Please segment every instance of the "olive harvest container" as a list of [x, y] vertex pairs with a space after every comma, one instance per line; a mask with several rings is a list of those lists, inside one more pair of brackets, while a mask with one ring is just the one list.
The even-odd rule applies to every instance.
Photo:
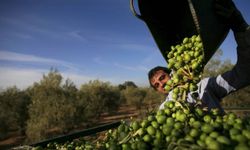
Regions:
[[47, 140], [40, 141], [36, 143], [30, 144], [30, 146], [35, 147], [39, 146], [42, 147], [46, 147], [47, 145], [47, 144], [56, 142], [57, 143], [63, 143], [69, 141], [71, 141], [75, 139], [83, 137], [88, 136], [94, 135], [100, 132], [108, 130], [114, 128], [118, 127], [121, 123], [120, 121], [116, 121], [116, 122], [109, 123], [94, 127], [86, 129], [79, 131], [74, 132], [69, 134], [55, 137], [50, 139], [45, 139]]
[[153, 37], [163, 57], [167, 60], [167, 55], [170, 50], [170, 47], [179, 43], [186, 37], [190, 37], [194, 35], [200, 34], [201, 36], [204, 47], [205, 63], [206, 64], [216, 51], [225, 39], [229, 31], [229, 27], [222, 21], [215, 14], [213, 6], [214, 0], [136, 0], [138, 6], [139, 12], [138, 14], [134, 6], [134, 0], [130, 0], [130, 8], [134, 15], [145, 22]]

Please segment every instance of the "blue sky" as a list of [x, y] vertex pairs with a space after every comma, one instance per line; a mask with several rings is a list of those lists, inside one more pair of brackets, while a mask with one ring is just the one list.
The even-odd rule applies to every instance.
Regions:
[[[0, 88], [4, 88], [15, 85], [19, 88], [25, 88], [42, 79], [42, 75], [48, 73], [51, 67], [57, 68], [64, 78], [69, 78], [78, 86], [91, 80], [98, 79], [102, 81], [107, 81], [113, 84], [120, 84], [126, 81], [132, 81], [141, 86], [148, 86], [147, 75], [148, 70], [157, 65], [166, 65], [165, 61], [161, 55], [149, 31], [144, 23], [133, 16], [129, 9], [129, 0], [29, 0], [0, 0]], [[236, 61], [235, 43], [231, 32], [221, 46], [221, 48], [224, 52], [223, 59], [231, 59], [233, 63]], [[237, 6], [242, 12], [247, 21], [250, 22], [250, 0], [239, 0], [235, 2]]]

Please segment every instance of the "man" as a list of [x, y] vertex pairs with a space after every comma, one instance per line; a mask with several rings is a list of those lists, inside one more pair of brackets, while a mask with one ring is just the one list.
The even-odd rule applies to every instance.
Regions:
[[[208, 107], [209, 111], [212, 108], [219, 108], [223, 113], [223, 110], [220, 105], [221, 99], [232, 92], [234, 92], [241, 88], [246, 87], [244, 86], [250, 85], [250, 28], [244, 19], [239, 11], [231, 0], [216, 0], [215, 6], [215, 10], [218, 15], [227, 22], [231, 29], [233, 30], [236, 42], [237, 42], [237, 62], [232, 70], [226, 72], [216, 77], [212, 77], [203, 79], [198, 83], [198, 90], [196, 91], [198, 94], [198, 98], [202, 100], [203, 105]], [[171, 71], [166, 68], [158, 66], [149, 71], [148, 76], [150, 84], [154, 89], [166, 95], [167, 97], [165, 102], [172, 99], [172, 90], [168, 94], [164, 89], [166, 83], [170, 78]], [[192, 93], [188, 93], [188, 102], [194, 102], [194, 99], [192, 97]], [[164, 106], [164, 102], [163, 102], [160, 107], [161, 110]]]

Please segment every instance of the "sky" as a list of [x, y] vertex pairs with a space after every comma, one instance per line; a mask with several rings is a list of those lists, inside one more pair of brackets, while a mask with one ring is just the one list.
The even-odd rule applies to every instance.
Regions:
[[[15, 85], [22, 90], [41, 80], [43, 75], [48, 73], [51, 68], [55, 68], [62, 74], [63, 78], [72, 80], [78, 87], [83, 84], [96, 79], [116, 85], [124, 83], [126, 81], [131, 81], [140, 86], [148, 86], [147, 73], [150, 69], [156, 66], [166, 66], [166, 63], [151, 35], [145, 23], [133, 16], [129, 8], [129, 0], [0, 0], [0, 89], [4, 89]], [[236, 61], [236, 44], [234, 39], [231, 31], [220, 47], [224, 51], [223, 59], [230, 59], [234, 64]], [[239, 8], [246, 20], [250, 23], [250, 0], [235, 0], [235, 4]]]

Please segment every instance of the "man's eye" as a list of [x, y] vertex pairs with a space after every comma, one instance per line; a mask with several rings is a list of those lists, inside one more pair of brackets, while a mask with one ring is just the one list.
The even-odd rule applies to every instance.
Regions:
[[161, 81], [161, 80], [165, 79], [165, 75], [161, 75], [163, 76], [160, 76], [159, 80]]

